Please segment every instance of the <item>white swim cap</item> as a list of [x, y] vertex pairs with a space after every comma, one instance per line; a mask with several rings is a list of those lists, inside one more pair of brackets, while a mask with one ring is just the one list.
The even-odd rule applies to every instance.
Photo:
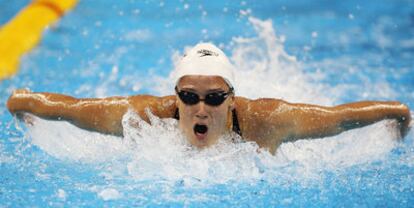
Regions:
[[210, 43], [199, 43], [187, 52], [181, 59], [178, 63], [175, 70], [175, 79], [177, 84], [180, 79], [184, 76], [189, 75], [197, 75], [218, 76], [222, 77], [232, 89], [235, 83], [234, 78], [234, 66], [230, 62], [224, 52], [214, 45]]

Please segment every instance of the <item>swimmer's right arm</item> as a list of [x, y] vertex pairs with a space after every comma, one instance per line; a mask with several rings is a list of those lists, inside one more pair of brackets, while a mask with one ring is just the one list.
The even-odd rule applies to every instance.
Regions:
[[172, 116], [174, 111], [175, 101], [173, 96], [160, 97], [141, 95], [126, 97], [90, 98], [80, 99], [65, 95], [52, 93], [33, 93], [27, 90], [16, 90], [10, 97], [7, 103], [7, 107], [12, 114], [18, 116], [22, 113], [27, 112], [46, 119], [57, 120], [66, 120], [81, 128], [95, 131], [103, 133], [121, 136], [123, 134], [122, 121], [122, 117], [130, 108], [137, 112], [144, 120], [149, 121], [144, 109], [149, 108], [153, 114], [162, 118]]

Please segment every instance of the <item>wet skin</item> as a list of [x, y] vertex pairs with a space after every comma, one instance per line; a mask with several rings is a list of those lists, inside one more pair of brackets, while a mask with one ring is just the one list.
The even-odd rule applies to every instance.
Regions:
[[[290, 103], [277, 99], [265, 98], [253, 100], [236, 96], [229, 96], [224, 103], [215, 107], [207, 105], [203, 102], [190, 106], [181, 102], [177, 95], [159, 97], [147, 95], [140, 95], [125, 97], [93, 98], [79, 99], [65, 95], [50, 93], [33, 93], [26, 90], [16, 90], [10, 97], [7, 103], [7, 107], [11, 113], [18, 116], [22, 113], [27, 112], [46, 119], [61, 120], [66, 120], [81, 128], [116, 135], [122, 136], [122, 117], [130, 108], [138, 113], [145, 121], [149, 122], [144, 109], [149, 109], [153, 114], [161, 118], [173, 118], [178, 107], [180, 115], [179, 127], [190, 143], [201, 148], [215, 144], [220, 136], [230, 131], [232, 123], [231, 116], [231, 109], [235, 109], [238, 117], [241, 131], [244, 140], [256, 142], [260, 147], [268, 150], [273, 153], [282, 142], [310, 138], [319, 138], [338, 134], [347, 130], [365, 126], [386, 119], [395, 120], [402, 138], [408, 132], [411, 119], [410, 111], [406, 105], [392, 101], [366, 101], [350, 103], [331, 107], [305, 104]], [[198, 94], [202, 99], [208, 93], [216, 91], [228, 91], [228, 87], [222, 77], [212, 76], [184, 76], [177, 85], [179, 90], [186, 90]], [[202, 124], [208, 127], [207, 133], [200, 135], [194, 131], [194, 124]]]

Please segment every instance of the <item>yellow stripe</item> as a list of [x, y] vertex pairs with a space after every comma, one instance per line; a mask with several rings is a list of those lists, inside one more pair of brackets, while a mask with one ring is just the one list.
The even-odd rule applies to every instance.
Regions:
[[0, 80], [14, 75], [18, 69], [20, 57], [37, 45], [41, 38], [43, 32], [45, 28], [54, 23], [65, 13], [74, 7], [79, 0], [34, 0], [14, 17], [13, 19], [3, 26], [0, 30]]

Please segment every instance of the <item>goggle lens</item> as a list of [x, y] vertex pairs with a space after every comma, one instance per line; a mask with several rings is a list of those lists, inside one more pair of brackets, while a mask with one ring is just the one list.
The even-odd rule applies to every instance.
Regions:
[[204, 101], [206, 105], [214, 106], [218, 106], [222, 104], [227, 98], [231, 92], [213, 92], [206, 95], [204, 99], [200, 99], [199, 95], [195, 93], [186, 91], [178, 91], [176, 88], [176, 91], [179, 97], [182, 102], [188, 105], [194, 105], [200, 102], [200, 101]]

